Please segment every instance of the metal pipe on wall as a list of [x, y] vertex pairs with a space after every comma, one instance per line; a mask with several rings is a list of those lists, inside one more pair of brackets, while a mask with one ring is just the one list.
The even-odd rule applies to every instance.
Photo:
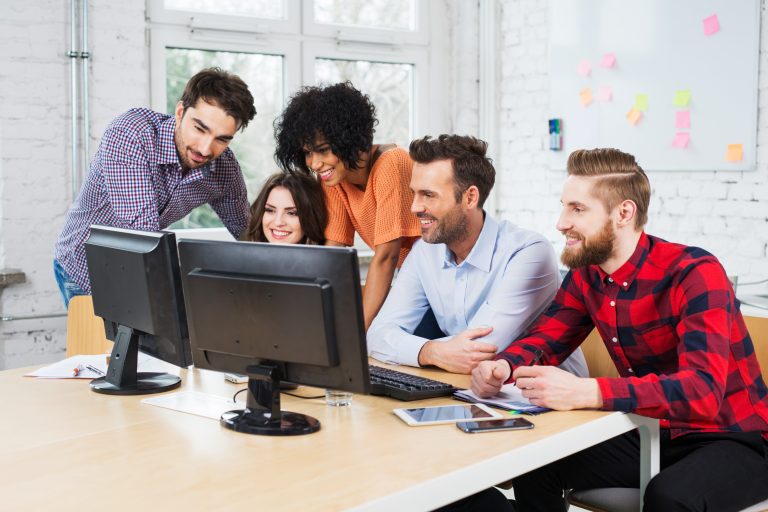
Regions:
[[89, 96], [89, 69], [90, 53], [88, 43], [88, 0], [81, 0], [81, 42], [82, 46], [80, 55], [81, 61], [82, 115], [82, 139], [83, 155], [82, 162], [84, 167], [88, 166], [90, 162], [90, 153], [89, 149], [90, 131]]
[[67, 54], [70, 60], [71, 126], [71, 171], [72, 201], [76, 196], [79, 189], [78, 174], [77, 172], [78, 166], [78, 87], [77, 66], [79, 55], [77, 48], [78, 43], [77, 38], [77, 4], [78, 0], [70, 0], [70, 48]]

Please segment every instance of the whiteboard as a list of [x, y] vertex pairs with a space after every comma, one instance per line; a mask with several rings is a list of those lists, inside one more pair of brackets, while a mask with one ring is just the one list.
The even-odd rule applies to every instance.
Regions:
[[[562, 119], [562, 151], [551, 151], [551, 166], [562, 170], [571, 151], [582, 148], [613, 147], [634, 155], [644, 170], [754, 170], [756, 161], [760, 0], [550, 0], [550, 117]], [[646, 95], [647, 105], [635, 125], [626, 116], [636, 105], [638, 95]], [[742, 160], [726, 161], [728, 144], [742, 144]], [[677, 91], [690, 91], [687, 106], [674, 105]], [[705, 36], [704, 20], [709, 18], [708, 30], [712, 30], [712, 15], [716, 16], [719, 30]], [[581, 93], [587, 89], [592, 93], [592, 102], [584, 106]], [[606, 54], [615, 54], [615, 61], [610, 68], [610, 58], [603, 62]], [[685, 115], [677, 113], [688, 110], [689, 126], [685, 128]]]

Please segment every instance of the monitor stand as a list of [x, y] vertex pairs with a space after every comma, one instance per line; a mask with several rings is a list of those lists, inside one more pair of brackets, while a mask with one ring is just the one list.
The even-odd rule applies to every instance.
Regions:
[[128, 327], [119, 325], [106, 376], [95, 379], [91, 382], [91, 389], [99, 393], [117, 395], [136, 395], [158, 393], [174, 389], [180, 386], [181, 380], [178, 376], [166, 373], [144, 372], [137, 372], [137, 364], [140, 332]]
[[320, 423], [317, 419], [303, 414], [280, 410], [280, 388], [282, 373], [278, 365], [266, 364], [248, 366], [246, 372], [249, 378], [247, 400], [245, 409], [228, 411], [221, 415], [220, 423], [225, 427], [243, 433], [262, 435], [284, 436], [309, 434], [320, 430]]

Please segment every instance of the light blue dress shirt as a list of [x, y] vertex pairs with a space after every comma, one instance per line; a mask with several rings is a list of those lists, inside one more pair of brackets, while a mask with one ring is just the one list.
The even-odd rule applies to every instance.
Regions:
[[[490, 326], [494, 328], [490, 334], [476, 340], [496, 345], [500, 352], [526, 331], [528, 326], [549, 306], [559, 286], [559, 272], [552, 244], [538, 233], [520, 228], [506, 221], [499, 223], [486, 214], [484, 224], [477, 241], [465, 260], [457, 266], [454, 256], [445, 244], [430, 244], [420, 240], [416, 242], [401, 269], [383, 306], [367, 332], [368, 354], [386, 363], [418, 366], [418, 354], [428, 340], [412, 334], [430, 306], [441, 330], [448, 335], [443, 341], [469, 328]], [[579, 348], [560, 367], [579, 376], [589, 376], [583, 353]]]

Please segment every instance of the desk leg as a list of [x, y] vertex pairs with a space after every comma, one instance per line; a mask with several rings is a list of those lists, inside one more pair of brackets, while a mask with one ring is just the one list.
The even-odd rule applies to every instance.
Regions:
[[637, 424], [640, 437], [640, 510], [643, 510], [644, 500], [644, 494], [647, 486], [651, 478], [658, 474], [660, 470], [660, 461], [659, 424], [658, 420], [635, 415], [632, 415], [635, 422]]

